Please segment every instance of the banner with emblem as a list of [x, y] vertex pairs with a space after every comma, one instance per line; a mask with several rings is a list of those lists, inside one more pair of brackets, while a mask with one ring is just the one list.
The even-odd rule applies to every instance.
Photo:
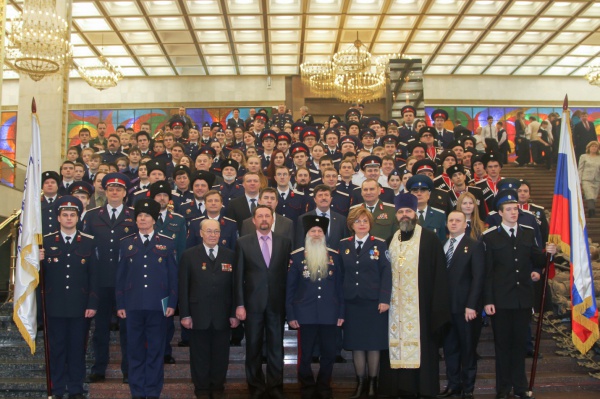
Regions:
[[35, 354], [35, 339], [37, 331], [37, 311], [35, 290], [39, 282], [39, 271], [40, 257], [38, 245], [42, 242], [41, 204], [40, 200], [41, 186], [41, 154], [39, 121], [35, 112], [35, 99], [32, 108], [32, 140], [26, 175], [24, 183], [24, 192], [21, 210], [15, 274], [14, 297], [14, 308], [13, 319], [23, 337], [31, 349], [31, 353]]
[[[600, 337], [598, 325], [598, 310], [596, 304], [593, 276], [586, 223], [579, 178], [572, 139], [572, 133], [570, 127], [570, 116], [567, 107], [567, 100], [565, 97], [562, 120], [559, 147], [557, 171], [550, 224], [549, 241], [557, 244], [570, 259], [570, 271], [572, 314], [572, 339], [574, 344], [581, 353], [586, 353]], [[554, 270], [548, 270], [549, 277], [553, 277]]]

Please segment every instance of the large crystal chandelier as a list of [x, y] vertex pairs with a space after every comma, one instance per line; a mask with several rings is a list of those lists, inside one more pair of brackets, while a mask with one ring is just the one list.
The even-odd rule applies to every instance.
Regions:
[[114, 67], [104, 56], [99, 56], [99, 65], [86, 67], [78, 66], [78, 71], [81, 77], [92, 87], [101, 91], [116, 86], [117, 84], [123, 77], [120, 67]]
[[314, 62], [307, 62], [300, 65], [302, 82], [309, 86], [314, 94], [323, 97], [334, 97], [341, 101], [347, 102], [364, 103], [377, 100], [385, 95], [385, 90], [387, 78], [386, 73], [389, 61], [389, 57], [373, 57], [363, 43], [357, 38], [353, 45], [333, 55], [331, 60], [326, 60]]
[[58, 72], [63, 65], [70, 65], [72, 49], [69, 39], [69, 25], [65, 20], [56, 14], [56, 7], [55, 0], [25, 0], [23, 12], [10, 21], [10, 28], [7, 33], [7, 51], [6, 58], [18, 71], [28, 74], [34, 81], [38, 81], [51, 74]]
[[599, 64], [591, 65], [589, 66], [588, 71], [585, 77], [589, 84], [594, 85], [600, 86], [600, 62]]

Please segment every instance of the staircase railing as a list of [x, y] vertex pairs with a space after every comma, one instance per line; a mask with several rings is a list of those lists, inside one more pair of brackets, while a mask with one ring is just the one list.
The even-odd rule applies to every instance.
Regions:
[[7, 302], [12, 302], [14, 294], [15, 272], [17, 253], [18, 227], [19, 227], [21, 210], [14, 210], [10, 216], [0, 224], [0, 299], [4, 299]]

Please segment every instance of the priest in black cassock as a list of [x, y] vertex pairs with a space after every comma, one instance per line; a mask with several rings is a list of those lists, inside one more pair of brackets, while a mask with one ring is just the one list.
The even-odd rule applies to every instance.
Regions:
[[406, 193], [396, 197], [396, 217], [399, 223], [399, 229], [388, 242], [388, 254], [392, 267], [393, 286], [389, 314], [389, 351], [381, 351], [379, 383], [379, 395], [397, 397], [403, 395], [415, 395], [419, 397], [435, 397], [439, 392], [439, 358], [438, 349], [441, 344], [443, 335], [450, 320], [449, 296], [446, 275], [446, 263], [442, 244], [435, 233], [417, 224], [417, 198], [412, 194]]

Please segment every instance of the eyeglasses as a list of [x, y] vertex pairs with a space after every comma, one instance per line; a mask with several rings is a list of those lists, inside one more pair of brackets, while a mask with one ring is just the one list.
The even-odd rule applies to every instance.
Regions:
[[200, 230], [203, 232], [208, 235], [213, 235], [211, 236], [220, 235], [221, 230]]
[[354, 221], [354, 224], [369, 224], [369, 220], [367, 219], [358, 219]]

